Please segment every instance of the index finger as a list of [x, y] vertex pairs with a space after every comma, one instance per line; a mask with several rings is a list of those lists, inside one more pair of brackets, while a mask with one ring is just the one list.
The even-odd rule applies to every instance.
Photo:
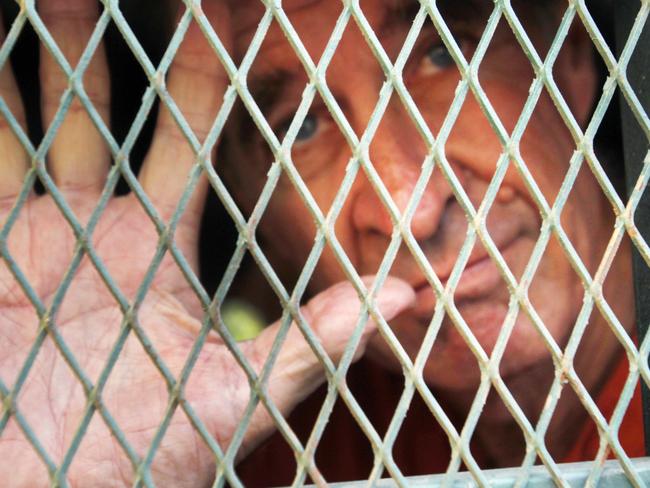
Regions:
[[[99, 131], [94, 125], [90, 116], [83, 107], [79, 98], [75, 96], [49, 150], [49, 169], [60, 188], [76, 190], [80, 189], [98, 192], [103, 188], [110, 164], [109, 150]], [[39, 14], [72, 68], [76, 68], [94, 30], [99, 16], [98, 2], [94, 0], [38, 0]], [[41, 42], [40, 51], [40, 69], [43, 123], [46, 127], [51, 124], [60, 107], [62, 95], [71, 82], [45, 46]], [[84, 73], [84, 88], [95, 108], [106, 124], [109, 120], [110, 84], [105, 49], [101, 41]]]
[[[19, 193], [23, 183], [24, 178], [29, 166], [29, 159], [27, 153], [10, 126], [9, 122], [4, 116], [0, 114], [0, 200], [11, 198]], [[0, 71], [0, 95], [21, 127], [25, 130], [25, 116], [20, 94], [8, 59]], [[5, 38], [3, 19], [0, 11], [0, 44], [4, 44]]]
[[[222, 66], [194, 18], [170, 68], [167, 85], [172, 98], [201, 144], [204, 142], [221, 105], [227, 82], [227, 78]], [[139, 178], [145, 190], [161, 208], [163, 214], [176, 207], [188, 181], [189, 173], [197, 157], [168, 108], [161, 104], [154, 136], [150, 150], [144, 162]], [[204, 1], [203, 10], [223, 42], [227, 43], [230, 34], [229, 17], [226, 3], [220, 0]], [[206, 176], [201, 176], [186, 210], [187, 219], [198, 225], [208, 184]]]

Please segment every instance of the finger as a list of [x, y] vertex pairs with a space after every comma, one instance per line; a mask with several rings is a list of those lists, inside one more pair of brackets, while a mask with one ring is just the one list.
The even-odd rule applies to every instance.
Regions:
[[[49, 168], [57, 184], [64, 189], [98, 191], [103, 188], [110, 163], [108, 148], [79, 99], [75, 97], [60, 127], [49, 151]], [[38, 4], [40, 16], [72, 68], [76, 67], [98, 20], [98, 2], [94, 0], [40, 0]], [[63, 92], [69, 85], [68, 79], [49, 51], [41, 44], [40, 76], [42, 87], [42, 110], [45, 128], [50, 125], [59, 107]], [[100, 42], [83, 76], [83, 84], [87, 94], [105, 123], [109, 120], [110, 85], [104, 45]]]
[[[213, 50], [208, 43], [196, 22], [192, 22], [170, 68], [167, 83], [169, 93], [201, 144], [205, 141], [207, 135], [221, 104], [226, 85], [226, 76]], [[145, 190], [155, 202], [164, 215], [176, 207], [187, 183], [190, 170], [196, 160], [196, 155], [165, 104], [161, 104], [151, 148], [144, 162], [140, 175], [140, 180]], [[194, 190], [184, 215], [184, 219], [198, 226], [208, 184], [206, 176], [202, 176]], [[212, 0], [203, 4], [204, 11], [224, 42], [227, 38], [227, 10], [221, 1]]]
[[[10, 199], [19, 193], [29, 164], [29, 160], [26, 152], [3, 115], [0, 115], [0, 200]], [[25, 129], [25, 115], [19, 91], [8, 59], [0, 72], [0, 95], [22, 128]], [[2, 17], [0, 12], [0, 43], [4, 43], [5, 37]]]
[[[268, 390], [276, 406], [286, 415], [301, 401], [321, 384], [325, 378], [321, 364], [297, 327], [292, 327], [280, 352], [268, 383]], [[350, 283], [340, 283], [319, 294], [300, 310], [320, 341], [324, 349], [335, 364], [339, 361], [350, 339], [359, 318], [361, 304], [356, 291]], [[389, 277], [375, 299], [376, 307], [385, 320], [390, 320], [413, 305], [415, 301], [415, 292], [406, 282]], [[259, 370], [268, 356], [280, 325], [276, 323], [265, 330], [250, 346], [249, 356], [257, 366]], [[258, 424], [250, 430], [252, 434], [246, 439], [241, 454], [254, 447], [263, 437], [263, 433], [268, 433], [275, 427], [272, 421], [265, 409], [258, 409], [253, 421]], [[353, 360], [358, 360], [362, 355], [370, 338], [376, 333], [376, 324], [369, 318], [362, 335]]]

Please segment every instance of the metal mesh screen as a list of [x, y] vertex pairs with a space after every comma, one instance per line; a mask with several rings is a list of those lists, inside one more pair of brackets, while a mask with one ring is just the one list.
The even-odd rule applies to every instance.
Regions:
[[[391, 61], [358, 1], [341, 1], [340, 15], [318, 63], [311, 57], [279, 1], [264, 1], [265, 10], [242, 62], [236, 64], [197, 1], [184, 0], [185, 7], [161, 61], [155, 66], [125, 19], [117, 0], [102, 0], [99, 19], [76, 67], [70, 65], [31, 1], [23, 1], [0, 50], [0, 67], [9, 68], [9, 57], [25, 24], [30, 24], [69, 81], [55, 116], [38, 145], [34, 145], [4, 98], [0, 98], [0, 113], [31, 161], [20, 193], [9, 205], [0, 230], [0, 255], [8, 273], [4, 277], [24, 295], [37, 316], [35, 340], [13, 378], [0, 377], [0, 441], [13, 423], [31, 445], [46, 468], [52, 486], [68, 485], [67, 476], [92, 421], [102, 420], [115, 440], [115, 448], [126, 455], [134, 473], [124, 478], [130, 484], [152, 486], [156, 482], [150, 469], [175, 415], [181, 413], [202, 440], [216, 466], [214, 485], [241, 486], [235, 462], [256, 409], [264, 409], [293, 451], [298, 465], [294, 485], [303, 485], [308, 475], [317, 484], [325, 482], [313, 457], [337, 400], [343, 401], [367, 437], [374, 454], [374, 467], [365, 484], [375, 485], [386, 472], [398, 486], [430, 482], [404, 477], [391, 452], [413, 397], [419, 394], [449, 439], [452, 457], [446, 474], [435, 482], [449, 485], [456, 480], [483, 486], [504, 484], [522, 486], [547, 479], [560, 486], [583, 484], [594, 486], [609, 479], [607, 469], [622, 470], [621, 480], [643, 487], [648, 473], [641, 461], [632, 461], [619, 441], [618, 432], [638, 382], [650, 383], [647, 360], [650, 344], [647, 337], [637, 346], [603, 296], [602, 285], [623, 239], [627, 237], [650, 266], [650, 247], [637, 228], [633, 217], [650, 177], [650, 155], [645, 157], [643, 169], [627, 202], [617, 193], [593, 148], [594, 138], [615, 95], [621, 93], [646, 138], [650, 138], [650, 120], [625, 74], [650, 12], [650, 2], [643, 0], [621, 56], [616, 56], [607, 45], [584, 0], [568, 3], [547, 55], [541, 57], [509, 0], [495, 0], [485, 29], [470, 60], [466, 58], [435, 1], [422, 0], [400, 53]], [[83, 222], [52, 178], [46, 162], [50, 148], [74, 100], [80, 101], [110, 151], [113, 162], [96, 205]], [[52, 285], [51, 299], [45, 301], [7, 245], [38, 180], [75, 235], [74, 253], [61, 282]], [[50, 339], [85, 393], [85, 408], [68, 447], [57, 458], [41, 441], [42, 432], [32, 426], [20, 396], [46, 341]], [[149, 81], [135, 120], [123, 142], [118, 142], [93, 103], [82, 78], [110, 22], [115, 24]], [[177, 207], [164, 219], [130, 165], [130, 153], [156, 100], [168, 111], [194, 155], [194, 163]], [[90, 261], [123, 318], [107, 360], [89, 376], [58, 326], [57, 316], [84, 260]], [[200, 178], [207, 178], [240, 233], [233, 256], [214, 296], [209, 296], [174, 236]], [[122, 177], [158, 234], [156, 251], [132, 297], [121, 288], [94, 244], [93, 235]], [[166, 385], [168, 395], [163, 419], [144, 445], [133, 446], [105, 399], [105, 388], [128, 341], [136, 337]], [[268, 381], [292, 324], [296, 324], [321, 364], [330, 387], [308, 442], [301, 442], [270, 395]], [[196, 22], [228, 76], [228, 85], [218, 113], [205, 137], [195, 134], [168, 89], [165, 79], [191, 23]], [[256, 368], [224, 324], [219, 311], [246, 253], [251, 255], [283, 307], [281, 324], [267, 359]], [[242, 416], [225, 444], [199, 414], [184, 392], [206, 343], [216, 331], [251, 387]], [[256, 239], [257, 227], [282, 176], [287, 176], [312, 216], [317, 230], [313, 247], [293, 289], [285, 288]], [[200, 303], [202, 319], [180, 368], [170, 368], [140, 319], [150, 288], [165, 258], [169, 256]], [[213, 166], [213, 151], [238, 99], [246, 108], [275, 158], [251, 216], [246, 217]], [[279, 138], [266, 120], [246, 81], [269, 28], [279, 24], [309, 78], [287, 133]], [[344, 382], [369, 318], [373, 319], [404, 370], [404, 391], [386, 434], [380, 435]], [[330, 247], [363, 303], [356, 324], [338, 364], [329, 357], [300, 306], [325, 247]], [[291, 157], [292, 146], [316, 96], [321, 98], [353, 154], [330, 209], [325, 212], [319, 206]], [[418, 355], [412, 360], [375, 304], [375, 299], [387, 279], [399, 248], [406, 245], [437, 296], [435, 311]], [[427, 155], [408, 206], [400, 211], [372, 162], [369, 149], [390, 100], [397, 96], [427, 146]], [[327, 70], [346, 27], [353, 22], [362, 33], [385, 75], [377, 103], [364, 132], [358, 136], [327, 82]], [[363, 281], [333, 229], [359, 172], [365, 173], [394, 225], [393, 233], [374, 281]], [[424, 24], [432, 22], [462, 75], [454, 99], [438, 133], [434, 136], [403, 80], [404, 68]], [[412, 220], [433, 171], [442, 172], [468, 219], [467, 235], [447, 283], [440, 280], [411, 229]], [[455, 305], [453, 294], [476, 242], [483, 244], [511, 293], [508, 311], [493, 351], [487, 353]], [[422, 376], [444, 318], [449, 317], [472, 351], [480, 370], [481, 381], [461, 429], [453, 422]], [[557, 371], [540, 419], [531, 423], [498, 370], [517, 317], [525, 313], [546, 345]], [[474, 95], [503, 149], [481, 205], [475, 208], [446, 155], [445, 145], [466, 98]], [[521, 278], [514, 276], [484, 223], [508, 171], [515, 167], [543, 218], [539, 237]], [[478, 71], [499, 23], [506, 21], [535, 71], [525, 106], [513, 131], [507, 131], [479, 81]], [[550, 239], [557, 239], [583, 284], [582, 307], [565, 348], [557, 343], [528, 298], [528, 291]], [[573, 138], [576, 148], [557, 196], [552, 202], [544, 195], [520, 153], [519, 145], [542, 92], [547, 91]], [[612, 417], [606, 419], [573, 367], [573, 360], [594, 309], [603, 315], [627, 356], [629, 374]], [[586, 268], [559, 219], [579, 172], [586, 168], [592, 172], [617, 216], [608, 247], [595, 274]], [[609, 73], [586, 129], [581, 128], [556, 83], [552, 70], [573, 23], [582, 22]], [[601, 442], [596, 460], [580, 466], [578, 477], [551, 456], [544, 438], [563, 389], [573, 389], [598, 429]], [[469, 447], [488, 394], [496, 391], [523, 433], [526, 445], [525, 459], [516, 471], [494, 472], [482, 469]]]

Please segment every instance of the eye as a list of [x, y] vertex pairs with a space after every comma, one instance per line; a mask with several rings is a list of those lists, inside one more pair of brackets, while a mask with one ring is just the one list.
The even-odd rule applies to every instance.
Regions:
[[[305, 118], [296, 136], [296, 142], [305, 142], [314, 137], [318, 131], [319, 127], [319, 121], [316, 115], [309, 113]], [[282, 123], [278, 132], [278, 135], [281, 139], [284, 138], [291, 124], [293, 119], [291, 118]]]
[[447, 48], [443, 43], [439, 43], [434, 45], [430, 47], [426, 54], [427, 60], [431, 62], [436, 68], [443, 69], [448, 68], [454, 65], [454, 61]]
[[296, 141], [304, 141], [309, 139], [315, 135], [318, 129], [318, 118], [312, 114], [308, 114], [305, 118], [302, 125], [299, 130], [296, 137]]

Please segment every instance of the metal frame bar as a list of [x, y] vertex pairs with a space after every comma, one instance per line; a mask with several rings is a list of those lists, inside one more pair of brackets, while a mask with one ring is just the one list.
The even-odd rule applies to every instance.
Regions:
[[[649, 138], [639, 125], [631, 109], [623, 100], [621, 107], [625, 163], [626, 184], [629, 196], [633, 193], [642, 170], [650, 164]], [[627, 70], [627, 78], [635, 90], [646, 113], [650, 112], [650, 79], [647, 75], [650, 71], [650, 23], [646, 23]], [[639, 344], [646, 337], [650, 321], [650, 268], [647, 261], [636, 247], [633, 256], [634, 281], [636, 304], [636, 323]], [[631, 0], [619, 0], [616, 5], [616, 31], [618, 48], [621, 53], [638, 12], [638, 2]], [[640, 199], [634, 217], [637, 230], [646, 241], [650, 239], [650, 194], [646, 191]], [[642, 389], [646, 454], [650, 455], [650, 389], [646, 383], [642, 383]], [[648, 360], [647, 354], [642, 359]]]
[[[100, 19], [77, 68], [69, 65], [38, 15], [34, 0], [24, 0], [0, 51], [0, 67], [4, 66], [24, 24], [31, 24], [70, 80], [54, 120], [37, 147], [33, 146], [1, 98], [0, 113], [21, 141], [32, 162], [22, 193], [0, 231], [0, 254], [36, 310], [40, 320], [38, 337], [14, 385], [6, 385], [0, 377], [0, 435], [12, 415], [48, 468], [53, 486], [66, 485], [67, 470], [95, 413], [105, 422], [132, 463], [136, 485], [153, 486], [150, 466], [173, 415], [180, 407], [215, 457], [217, 485], [242, 486], [233, 464], [256, 406], [264, 406], [295, 453], [298, 466], [293, 486], [302, 486], [307, 475], [322, 481], [313, 456], [337, 397], [341, 397], [368, 438], [376, 457], [367, 484], [384, 483], [378, 479], [386, 468], [396, 486], [418, 485], [418, 479], [406, 479], [392, 456], [392, 447], [414, 393], [421, 395], [434, 418], [448, 435], [452, 454], [447, 473], [425, 478], [425, 485], [533, 485], [551, 483], [561, 486], [594, 485], [624, 478], [635, 486], [645, 486], [650, 468], [648, 459], [631, 461], [620, 444], [617, 433], [638, 381], [650, 382], [647, 360], [650, 342], [644, 333], [650, 318], [650, 249], [645, 239], [650, 233], [650, 196], [644, 196], [650, 172], [647, 144], [650, 132], [647, 79], [638, 93], [631, 87], [644, 77], [650, 53], [637, 60], [634, 47], [648, 39], [642, 35], [650, 10], [650, 0], [621, 2], [621, 17], [632, 21], [619, 31], [620, 55], [615, 56], [604, 40], [584, 0], [570, 0], [545, 60], [539, 55], [508, 0], [497, 0], [472, 59], [465, 58], [434, 0], [424, 0], [399, 55], [393, 64], [370, 26], [358, 0], [341, 0], [341, 14], [319, 63], [313, 62], [278, 0], [261, 0], [266, 10], [242, 63], [237, 67], [200, 8], [200, 0], [183, 0], [186, 7], [161, 62], [155, 67], [125, 19], [117, 0], [103, 0]], [[58, 466], [48, 456], [14, 402], [48, 334], [86, 392], [87, 406], [69, 449]], [[73, 260], [49, 308], [42, 304], [7, 249], [6, 240], [37, 177], [42, 182], [79, 240]], [[86, 227], [80, 224], [47, 171], [45, 157], [74, 97], [78, 98], [108, 145], [115, 161], [96, 209]], [[124, 315], [120, 335], [96, 384], [88, 378], [58, 331], [56, 315], [83, 255], [91, 259]], [[103, 402], [101, 393], [128, 336], [132, 334], [144, 346], [170, 390], [168, 409], [144, 457], [136, 454]], [[157, 251], [132, 304], [124, 297], [93, 248], [91, 235], [121, 175], [126, 181], [160, 235]], [[203, 326], [179, 378], [173, 376], [139, 324], [138, 309], [166, 252], [171, 255], [204, 307]], [[184, 195], [169, 223], [162, 221], [129, 164], [130, 151], [156, 98], [167, 107], [195, 155]], [[210, 330], [218, 332], [251, 383], [249, 404], [227, 450], [222, 449], [185, 398], [183, 389]], [[237, 227], [239, 238], [236, 250], [215, 296], [210, 298], [173, 240], [174, 229], [201, 174], [205, 174]], [[83, 74], [110, 21], [116, 25], [150, 82], [126, 140], [120, 146], [102, 120], [83, 87]], [[217, 313], [246, 251], [250, 252], [284, 308], [282, 324], [267, 362], [258, 375], [251, 367]], [[168, 92], [163, 80], [191, 22], [197, 22], [231, 81], [205, 143], [201, 144]], [[307, 445], [301, 443], [267, 393], [266, 384], [291, 322], [295, 321], [325, 370], [330, 389]], [[247, 222], [214, 169], [209, 157], [238, 96], [276, 157], [252, 216]], [[283, 172], [287, 176], [313, 217], [317, 228], [316, 242], [293, 290], [286, 290], [255, 240], [256, 227]], [[363, 306], [339, 366], [330, 360], [298, 307], [325, 245], [330, 246], [344, 272], [359, 293]], [[405, 371], [405, 390], [386, 435], [382, 439], [345, 385], [345, 376], [358, 345], [363, 325], [371, 316]], [[246, 78], [272, 22], [280, 26], [308, 75], [302, 101], [285, 136], [279, 141], [248, 90]], [[329, 212], [322, 212], [291, 159], [291, 148], [316, 94], [320, 95], [352, 150], [345, 178]], [[374, 304], [374, 297], [383, 284], [401, 245], [406, 244], [437, 296], [438, 304], [420, 353], [412, 362]], [[358, 172], [364, 172], [393, 221], [394, 233], [373, 285], [366, 288], [334, 232], [335, 223]], [[326, 73], [343, 31], [353, 22], [363, 33], [384, 74], [384, 84], [367, 127], [358, 138], [326, 83]], [[452, 105], [439, 133], [433, 136], [403, 82], [402, 71], [424, 22], [432, 22], [462, 74]], [[374, 166], [368, 151], [389, 101], [395, 93], [422, 136], [428, 150], [415, 190], [404, 212], [400, 212]], [[468, 233], [446, 287], [440, 282], [409, 227], [432, 171], [442, 171], [467, 217]], [[420, 375], [446, 313], [474, 353], [482, 375], [480, 384], [464, 425], [457, 430]], [[547, 397], [545, 412], [534, 426], [525, 415], [497, 371], [519, 313], [525, 313], [541, 336], [559, 372]], [[509, 308], [493, 352], [486, 353], [454, 304], [453, 293], [477, 239], [482, 242], [512, 293]], [[485, 220], [510, 165], [519, 172], [543, 218], [538, 241], [521, 280], [515, 278], [486, 229]], [[475, 97], [502, 145], [502, 152], [483, 202], [475, 209], [445, 155], [445, 144], [467, 95]], [[499, 22], [507, 22], [536, 73], [523, 112], [512, 133], [507, 132], [481, 86], [477, 72]], [[564, 350], [556, 343], [526, 295], [549, 240], [556, 237], [584, 287], [583, 306]], [[630, 360], [630, 373], [612, 418], [605, 418], [573, 368], [573, 359], [594, 309], [603, 315]], [[519, 145], [542, 91], [547, 90], [577, 147], [555, 201], [547, 201], [520, 154]], [[586, 268], [561, 225], [561, 215], [579, 170], [591, 170], [618, 217], [605, 256], [593, 276]], [[581, 129], [553, 79], [553, 65], [574, 21], [583, 23], [609, 73], [588, 127]], [[528, 454], [517, 470], [482, 471], [468, 447], [490, 390], [496, 390], [524, 434]], [[574, 466], [557, 464], [546, 448], [544, 437], [563, 387], [573, 389], [601, 434], [601, 447], [594, 462]], [[639, 348], [633, 342], [603, 296], [602, 287], [612, 261], [627, 233], [636, 251]], [[622, 202], [593, 150], [593, 139], [617, 90], [624, 97], [629, 200]], [[470, 472], [459, 472], [463, 462]], [[618, 459], [605, 461], [610, 452]], [[538, 457], [544, 466], [533, 466]]]
[[[445, 484], [445, 475], [417, 476], [408, 478], [410, 488], [436, 488], [444, 486], [452, 488], [470, 488], [478, 486], [469, 473], [460, 473], [452, 484]], [[579, 488], [587, 487], [588, 475], [593, 463], [583, 462], [581, 463], [567, 463], [559, 465], [560, 472], [568, 487]], [[606, 461], [598, 484], [598, 488], [619, 488], [630, 485], [628, 479], [617, 460]], [[485, 475], [489, 488], [508, 488], [514, 486], [520, 476], [520, 468], [485, 470]], [[551, 488], [557, 486], [546, 468], [542, 466], [535, 466], [531, 471], [526, 488]], [[632, 460], [633, 467], [643, 481], [650, 484], [650, 458]], [[330, 488], [358, 488], [367, 486], [366, 482], [332, 483]], [[398, 486], [394, 480], [382, 479], [372, 486], [376, 488], [392, 488]]]

